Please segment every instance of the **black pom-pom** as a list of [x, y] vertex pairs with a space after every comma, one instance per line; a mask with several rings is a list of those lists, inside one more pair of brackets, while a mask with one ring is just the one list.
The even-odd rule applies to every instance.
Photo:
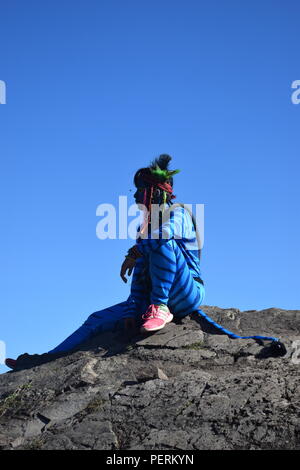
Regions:
[[161, 170], [168, 170], [168, 167], [169, 163], [172, 159], [172, 157], [170, 155], [166, 154], [161, 154], [159, 157], [152, 161], [151, 165], [150, 163], [150, 168], [155, 169], [157, 165], [158, 165]]

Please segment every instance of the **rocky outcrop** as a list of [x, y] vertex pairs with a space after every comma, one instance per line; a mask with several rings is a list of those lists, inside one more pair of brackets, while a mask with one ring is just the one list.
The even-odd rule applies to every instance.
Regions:
[[191, 316], [178, 323], [172, 323], [159, 332], [145, 337], [136, 334], [131, 338], [112, 333], [99, 335], [85, 344], [77, 351], [41, 365], [0, 375], [0, 449], [70, 449], [129, 450], [264, 449], [300, 449], [300, 381], [299, 377], [300, 355], [300, 311], [273, 308], [260, 311], [243, 311], [204, 306], [203, 310], [216, 321], [232, 331], [242, 335], [260, 334], [279, 337], [287, 347], [285, 355], [277, 357], [268, 342], [261, 343], [251, 340], [231, 339], [217, 331], [204, 320]]

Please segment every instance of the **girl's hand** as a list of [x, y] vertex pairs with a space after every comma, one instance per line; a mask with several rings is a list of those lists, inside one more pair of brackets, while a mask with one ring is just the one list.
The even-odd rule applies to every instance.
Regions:
[[121, 267], [120, 275], [122, 279], [125, 283], [127, 283], [127, 279], [125, 276], [128, 269], [128, 276], [130, 276], [134, 267], [136, 263], [136, 260], [130, 257], [126, 257]]

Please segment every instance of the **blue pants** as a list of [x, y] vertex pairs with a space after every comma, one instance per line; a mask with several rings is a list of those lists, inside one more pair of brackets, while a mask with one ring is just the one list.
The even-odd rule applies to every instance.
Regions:
[[[91, 337], [102, 332], [121, 330], [124, 326], [124, 318], [134, 318], [140, 321], [147, 308], [151, 304], [167, 304], [174, 317], [181, 318], [191, 313], [199, 307], [203, 301], [205, 293], [204, 286], [194, 279], [186, 260], [176, 241], [172, 239], [165, 241], [155, 250], [137, 260], [133, 273], [130, 296], [127, 300], [102, 310], [95, 312], [89, 316], [83, 325], [49, 353], [64, 352], [73, 349]], [[148, 281], [141, 276], [142, 270], [147, 265]]]

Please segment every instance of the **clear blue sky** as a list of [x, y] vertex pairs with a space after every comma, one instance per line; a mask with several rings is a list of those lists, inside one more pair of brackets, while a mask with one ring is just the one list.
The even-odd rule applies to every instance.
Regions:
[[[12, 0], [1, 4], [0, 46], [1, 50], [0, 77], [7, 85], [7, 104], [0, 105], [1, 199], [1, 321], [0, 340], [5, 341], [7, 356], [14, 357], [25, 352], [40, 353], [50, 350], [81, 325], [91, 313], [125, 300], [129, 294], [129, 284], [124, 284], [119, 276], [121, 263], [133, 240], [99, 240], [96, 236], [96, 207], [102, 203], [117, 203], [119, 195], [132, 196], [132, 178], [135, 171], [161, 153], [173, 155], [173, 167], [182, 170], [173, 180], [178, 202], [205, 203], [205, 237], [201, 271], [206, 285], [205, 304], [244, 310], [270, 308], [299, 309], [299, 170], [299, 142], [300, 106], [291, 103], [291, 83], [300, 78], [299, 47], [299, 4], [296, 0], [212, 1], [62, 0], [49, 2]], [[2, 364], [0, 372], [9, 370]]]

